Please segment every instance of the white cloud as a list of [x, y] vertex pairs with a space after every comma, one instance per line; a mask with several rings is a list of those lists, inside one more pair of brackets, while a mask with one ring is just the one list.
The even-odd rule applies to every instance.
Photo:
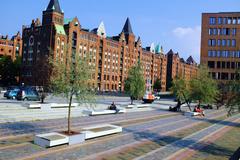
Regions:
[[172, 32], [173, 34], [176, 38], [175, 40], [178, 47], [177, 49], [178, 49], [181, 55], [182, 56], [186, 58], [191, 55], [194, 57], [197, 62], [200, 62], [200, 49], [201, 31], [201, 26], [197, 26], [193, 27], [179, 27], [175, 28]]

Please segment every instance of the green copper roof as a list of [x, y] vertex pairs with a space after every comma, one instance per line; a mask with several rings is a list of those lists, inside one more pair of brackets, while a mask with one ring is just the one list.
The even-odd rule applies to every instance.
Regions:
[[68, 23], [72, 22], [73, 18], [67, 18], [65, 19], [64, 20], [64, 24], [70, 24]]
[[158, 44], [155, 49], [156, 53], [161, 53], [161, 48], [160, 44]]
[[55, 28], [57, 33], [59, 34], [66, 35], [64, 28], [62, 25], [55, 24]]

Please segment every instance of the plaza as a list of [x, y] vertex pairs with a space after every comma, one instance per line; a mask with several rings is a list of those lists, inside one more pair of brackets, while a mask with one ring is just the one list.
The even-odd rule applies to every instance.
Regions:
[[[233, 8], [240, 5], [236, 0], [223, 0], [221, 4], [202, 1], [186, 2], [179, 1], [167, 2], [136, 2], [124, 0], [111, 3], [102, 0], [97, 3], [92, 0], [79, 2], [58, 0], [46, 0], [42, 3], [29, 0], [23, 4], [19, 3], [1, 2], [4, 6], [0, 11], [4, 23], [0, 28], [6, 36], [0, 35], [0, 160], [229, 160], [240, 160], [240, 77], [240, 42], [240, 13]], [[9, 38], [5, 30], [9, 33], [13, 26], [22, 26], [21, 31]], [[13, 11], [20, 12], [9, 12], [10, 6]]]
[[[17, 159], [88, 159], [174, 159], [179, 156], [183, 159], [194, 159], [195, 156], [201, 159], [202, 156], [206, 156], [210, 159], [227, 159], [237, 150], [239, 142], [238, 137], [240, 116], [238, 115], [229, 118], [225, 109], [215, 110], [206, 110], [206, 117], [186, 117], [181, 113], [169, 112], [168, 107], [177, 103], [170, 99], [164, 99], [155, 102], [148, 107], [135, 109], [128, 109], [127, 113], [95, 116], [87, 116], [82, 113], [83, 107], [79, 107], [73, 109], [72, 130], [79, 131], [83, 128], [88, 126], [109, 123], [123, 127], [123, 132], [118, 134], [91, 139], [80, 144], [68, 146], [64, 145], [51, 148], [45, 148], [37, 146], [33, 142], [34, 135], [37, 134], [62, 131], [67, 126], [66, 119], [67, 113], [65, 109], [57, 108], [45, 111], [40, 109], [28, 109], [21, 104], [25, 102], [9, 101], [1, 99], [1, 104], [0, 111], [1, 115], [0, 130], [0, 159], [8, 160]], [[129, 102], [129, 97], [99, 96], [96, 104], [95, 109], [105, 108], [114, 100], [118, 106], [126, 106]], [[231, 136], [227, 144], [223, 142], [227, 136]], [[2, 106], [9, 103], [8, 108]], [[46, 103], [50, 102], [55, 98], [51, 98]], [[182, 110], [187, 111], [186, 105]], [[24, 110], [25, 114], [21, 113], [20, 110]], [[211, 148], [206, 151], [205, 148]], [[15, 110], [15, 113], [10, 111]], [[135, 103], [142, 103], [140, 101]]]

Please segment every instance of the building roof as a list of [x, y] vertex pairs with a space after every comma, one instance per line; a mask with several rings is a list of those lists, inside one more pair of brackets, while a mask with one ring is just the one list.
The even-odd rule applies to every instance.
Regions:
[[62, 25], [55, 24], [55, 28], [57, 33], [59, 34], [66, 35], [64, 28]]
[[188, 56], [190, 57], [185, 61], [189, 64], [196, 64], [196, 63], [193, 58], [192, 56]]
[[170, 51], [166, 54], [175, 54], [171, 48]]
[[73, 21], [74, 18], [65, 18], [64, 20], [64, 24], [68, 24]]
[[133, 34], [132, 28], [131, 25], [130, 20], [128, 17], [123, 28], [122, 32], [124, 32], [126, 34]]
[[46, 10], [47, 11], [54, 11], [60, 13], [62, 13], [62, 11], [60, 7], [59, 1], [57, 0], [50, 0], [50, 1]]

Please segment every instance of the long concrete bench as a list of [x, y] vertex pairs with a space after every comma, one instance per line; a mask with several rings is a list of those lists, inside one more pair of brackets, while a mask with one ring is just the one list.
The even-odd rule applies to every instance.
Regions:
[[[54, 103], [46, 104], [47, 103], [43, 104], [32, 104], [24, 103], [26, 104], [22, 104], [29, 109], [44, 109], [59, 108], [68, 108], [69, 106], [69, 104]], [[72, 107], [76, 107], [80, 105], [78, 103], [74, 103], [70, 106]]]
[[[49, 104], [51, 105], [51, 108], [68, 108], [69, 106], [69, 104], [62, 104], [54, 103]], [[72, 102], [71, 107], [76, 107], [80, 105], [77, 103], [73, 103]]]
[[129, 109], [133, 108], [141, 108], [150, 107], [150, 104], [133, 104], [135, 105], [129, 105], [124, 107]]
[[28, 109], [41, 109], [41, 104], [30, 104], [28, 107]]
[[119, 109], [118, 111], [114, 110], [84, 110], [83, 113], [88, 115], [91, 116], [103, 115], [114, 114], [122, 113], [126, 113], [126, 110], [124, 109]]
[[114, 125], [108, 124], [100, 124], [102, 125], [97, 125], [84, 128], [82, 130], [79, 134], [68, 136], [60, 133], [54, 132], [45, 134], [35, 135], [34, 139], [34, 143], [42, 147], [47, 147], [45, 148], [57, 146], [65, 144], [69, 144], [70, 145], [82, 143], [86, 140], [104, 136], [114, 134], [123, 132], [122, 131], [122, 127]]
[[103, 125], [90, 126], [92, 127], [83, 128], [84, 131], [80, 132], [85, 134], [85, 138], [86, 140], [88, 139], [97, 138], [95, 137], [100, 137], [113, 134], [120, 133], [122, 132], [122, 127], [108, 124], [101, 124]]
[[202, 114], [198, 112], [184, 112], [184, 115], [187, 116], [191, 117], [196, 116], [201, 116]]

